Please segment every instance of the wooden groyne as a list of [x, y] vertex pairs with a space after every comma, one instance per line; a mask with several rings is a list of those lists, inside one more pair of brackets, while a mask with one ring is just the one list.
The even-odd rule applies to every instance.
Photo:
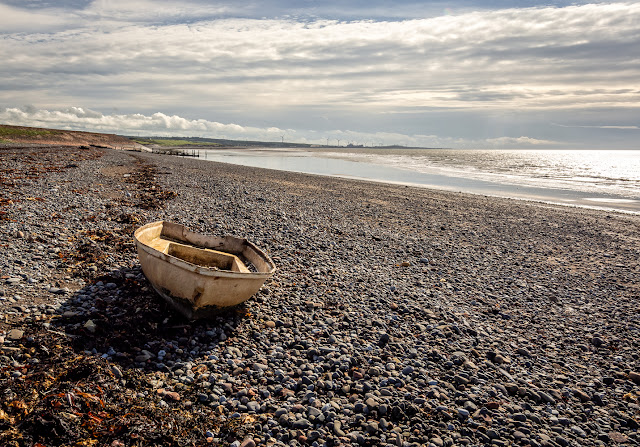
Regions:
[[200, 149], [171, 148], [152, 148], [152, 152], [155, 153], [167, 155], [171, 155], [189, 157], [200, 157]]

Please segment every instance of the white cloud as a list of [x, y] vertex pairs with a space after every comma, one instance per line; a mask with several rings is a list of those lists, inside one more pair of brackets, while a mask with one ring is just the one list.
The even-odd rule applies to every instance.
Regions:
[[267, 141], [280, 141], [283, 135], [287, 142], [318, 144], [326, 144], [328, 138], [333, 145], [340, 141], [341, 145], [353, 144], [369, 146], [398, 145], [417, 147], [466, 147], [470, 148], [507, 147], [512, 148], [551, 145], [559, 145], [555, 142], [538, 140], [526, 137], [514, 138], [505, 137], [485, 140], [467, 140], [419, 134], [411, 135], [399, 133], [379, 131], [375, 132], [360, 132], [337, 129], [320, 133], [311, 129], [283, 129], [276, 127], [263, 128], [229, 123], [223, 123], [201, 119], [188, 119], [175, 115], [169, 115], [159, 112], [149, 115], [139, 114], [105, 114], [92, 110], [76, 107], [59, 110], [38, 109], [31, 105], [20, 108], [7, 108], [0, 111], [0, 122], [11, 125], [42, 127], [70, 130], [83, 130], [126, 135], [151, 136], [192, 136], [212, 138]]
[[576, 128], [599, 129], [604, 129], [625, 130], [640, 130], [640, 126], [630, 125], [565, 125], [554, 123], [552, 124], [555, 126], [569, 128]]
[[0, 3], [0, 35], [9, 33], [38, 32], [43, 30], [52, 31], [62, 30], [74, 25], [74, 17], [66, 11], [59, 9], [45, 9], [34, 11], [14, 7]]
[[1, 33], [37, 33], [41, 35], [50, 33], [76, 31], [81, 29], [98, 30], [113, 30], [134, 24], [142, 24], [159, 25], [184, 21], [195, 21], [223, 16], [231, 15], [241, 10], [227, 5], [183, 1], [178, 3], [165, 0], [94, 0], [83, 9], [72, 9], [47, 5], [36, 8], [23, 8], [0, 3], [0, 27]]
[[486, 142], [497, 148], [513, 148], [540, 147], [555, 147], [562, 146], [561, 142], [537, 139], [524, 136], [515, 138], [513, 137], [503, 137], [486, 139]]
[[275, 128], [266, 130], [254, 128], [247, 128], [234, 124], [224, 124], [203, 120], [190, 120], [175, 115], [171, 116], [158, 112], [148, 116], [141, 114], [119, 114], [105, 115], [96, 111], [76, 107], [60, 110], [35, 109], [32, 105], [22, 108], [7, 108], [0, 112], [0, 120], [8, 124], [17, 125], [28, 125], [69, 129], [88, 129], [105, 132], [116, 132], [122, 134], [142, 132], [148, 135], [166, 134], [171, 135], [200, 135], [204, 133], [211, 135], [215, 134], [222, 138], [229, 138], [253, 134], [267, 134], [282, 131]]
[[200, 20], [204, 17], [213, 17], [234, 12], [234, 10], [228, 6], [216, 4], [212, 2], [203, 4], [195, 2], [183, 1], [179, 2], [163, 0], [94, 0], [88, 7], [78, 12], [79, 16], [87, 20], [99, 20], [124, 23], [141, 22], [145, 23], [169, 21], [174, 22], [178, 20]]
[[[372, 115], [397, 115], [437, 109], [454, 117], [456, 112], [529, 113], [534, 117], [551, 110], [574, 116], [583, 111], [628, 108], [635, 111], [640, 103], [640, 65], [636, 56], [640, 43], [640, 3], [602, 3], [577, 6], [473, 11], [456, 15], [397, 21], [352, 20], [214, 19], [235, 14], [240, 6], [194, 1], [189, 3], [143, 0], [96, 0], [84, 9], [66, 11], [51, 9], [29, 10], [0, 5], [0, 77], [3, 81], [0, 103], [9, 107], [31, 102], [44, 109], [57, 110], [63, 105], [80, 105], [92, 108], [143, 111], [151, 126], [205, 126], [200, 120], [177, 121], [172, 114], [196, 116], [217, 123], [226, 114], [237, 122], [243, 113], [265, 127], [295, 127], [317, 129], [318, 115], [352, 116], [360, 132], [372, 136], [381, 128], [367, 125]], [[556, 138], [524, 130], [508, 136], [529, 135], [532, 141], [514, 141], [513, 144], [546, 144]], [[412, 129], [382, 128], [392, 134], [421, 135], [427, 131], [415, 124]], [[438, 134], [452, 135], [465, 124], [453, 117], [448, 128], [439, 130]], [[167, 111], [167, 116], [155, 117], [156, 110]], [[488, 137], [502, 138], [506, 132], [501, 132]], [[488, 144], [481, 138], [465, 140]]]
[[[304, 24], [292, 21], [234, 19], [171, 25], [129, 26], [126, 22], [150, 15], [180, 16], [182, 7], [139, 1], [95, 2], [81, 14], [87, 17], [83, 26], [47, 35], [24, 35], [17, 39], [3, 39], [5, 66], [0, 72], [14, 82], [24, 83], [24, 73], [35, 72], [32, 88], [41, 88], [51, 77], [63, 75], [69, 80], [55, 79], [64, 91], [76, 89], [79, 80], [95, 90], [111, 83], [143, 94], [164, 92], [186, 101], [196, 98], [214, 100], [232, 98], [236, 104], [253, 105], [277, 104], [283, 106], [318, 104], [387, 108], [428, 106], [435, 107], [564, 107], [640, 103], [640, 91], [628, 88], [640, 77], [640, 66], [628, 53], [640, 45], [636, 24], [640, 21], [640, 4], [585, 5], [573, 7], [494, 11], [398, 22], [354, 22], [318, 21]], [[117, 28], [92, 26], [89, 19], [93, 15], [118, 21]], [[180, 91], [168, 88], [180, 85]]]

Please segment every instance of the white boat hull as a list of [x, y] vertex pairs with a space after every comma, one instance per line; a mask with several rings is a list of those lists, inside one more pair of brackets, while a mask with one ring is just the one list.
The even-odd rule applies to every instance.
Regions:
[[205, 317], [217, 313], [226, 308], [240, 304], [255, 294], [263, 284], [275, 271], [275, 265], [267, 255], [247, 240], [229, 236], [221, 237], [207, 236], [191, 232], [181, 225], [162, 221], [158, 221], [146, 225], [135, 231], [134, 238], [143, 272], [156, 291], [172, 305], [189, 319]]

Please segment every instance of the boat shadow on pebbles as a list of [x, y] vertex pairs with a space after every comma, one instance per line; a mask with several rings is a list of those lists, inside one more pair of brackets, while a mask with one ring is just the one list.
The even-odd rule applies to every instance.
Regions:
[[[211, 387], [218, 387], [222, 396], [231, 391], [239, 392], [231, 357], [237, 360], [239, 352], [235, 346], [251, 335], [251, 310], [264, 302], [264, 291], [246, 302], [207, 320], [188, 321], [155, 293], [138, 267], [116, 270], [97, 278], [62, 302], [56, 315], [49, 321], [32, 321], [16, 334], [15, 360], [11, 368], [13, 379], [0, 382], [0, 394], [9, 400], [5, 410], [0, 409], [0, 445], [26, 445], [23, 440], [51, 445], [70, 445], [85, 439], [99, 438], [108, 445], [188, 445], [203, 443], [208, 429], [225, 443], [243, 439], [255, 421], [246, 414], [233, 418], [227, 410], [221, 413], [218, 401], [211, 400]], [[15, 429], [3, 432], [9, 425]]]
[[264, 297], [257, 296], [248, 302], [225, 310], [210, 318], [201, 320], [188, 320], [161, 298], [152, 288], [139, 267], [113, 271], [96, 279], [93, 283], [76, 292], [69, 300], [62, 305], [61, 317], [52, 321], [51, 328], [65, 333], [70, 336], [77, 351], [98, 356], [125, 367], [136, 367], [170, 374], [177, 364], [206, 360], [216, 348], [230, 338], [250, 313], [251, 303], [262, 302]]

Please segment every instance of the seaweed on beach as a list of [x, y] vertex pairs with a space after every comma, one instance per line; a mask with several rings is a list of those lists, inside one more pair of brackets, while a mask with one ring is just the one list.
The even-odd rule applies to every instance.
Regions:
[[[60, 267], [67, 271], [90, 280], [95, 276], [95, 272], [103, 272], [108, 269], [109, 257], [108, 255], [114, 252], [130, 251], [133, 250], [133, 242], [131, 236], [134, 227], [128, 224], [127, 226], [110, 230], [95, 229], [89, 230], [83, 230], [68, 239], [71, 244], [71, 248], [58, 253]], [[94, 267], [89, 270], [88, 267]]]
[[[174, 402], [164, 407], [158, 405], [160, 400], [144, 373], [136, 369], [120, 368], [94, 356], [77, 353], [69, 344], [70, 336], [44, 329], [42, 325], [34, 324], [29, 328], [27, 341], [23, 344], [25, 353], [0, 370], [0, 427], [0, 445], [11, 447], [43, 446], [94, 445], [132, 446], [152, 445], [177, 447], [203, 445], [204, 436], [196, 427], [208, 426], [226, 440], [242, 436], [240, 427], [220, 419], [213, 409], [201, 408], [196, 412], [191, 411], [189, 402]], [[20, 377], [11, 380], [11, 375]]]
[[125, 179], [128, 183], [132, 183], [136, 185], [137, 193], [137, 200], [134, 205], [143, 210], [150, 210], [163, 208], [166, 201], [179, 195], [173, 191], [165, 191], [157, 180], [157, 168], [151, 164], [147, 163], [139, 157], [134, 156], [135, 160], [135, 170], [130, 176]]
[[[13, 203], [0, 206], [15, 221], [2, 230], [3, 267], [0, 361], [0, 445], [16, 447], [91, 446], [142, 446], [271, 445], [632, 445], [638, 444], [640, 377], [638, 341], [638, 222], [636, 218], [492, 199], [274, 172], [270, 174], [231, 165], [221, 167], [214, 177], [194, 160], [112, 151], [96, 163], [67, 162], [64, 169], [18, 190], [0, 190]], [[137, 225], [160, 218], [177, 219], [204, 232], [238, 232], [266, 247], [279, 267], [277, 275], [247, 304], [205, 321], [186, 321], [153, 291], [136, 260], [132, 235]], [[3, 158], [0, 167], [16, 168], [22, 161]], [[168, 210], [171, 190], [181, 193]]]

